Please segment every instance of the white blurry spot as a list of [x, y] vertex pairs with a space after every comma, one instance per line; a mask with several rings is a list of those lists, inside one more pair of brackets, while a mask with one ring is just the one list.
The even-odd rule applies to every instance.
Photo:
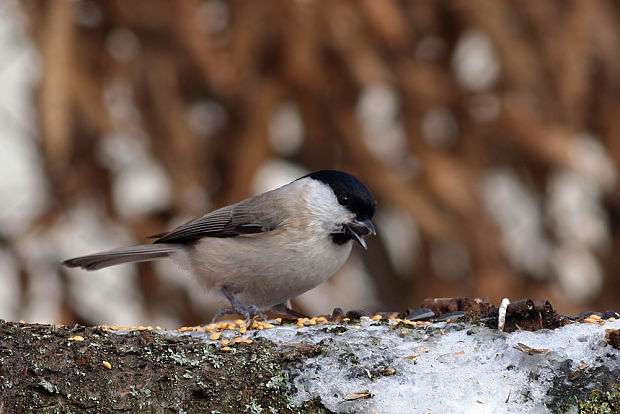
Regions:
[[548, 193], [547, 212], [553, 231], [563, 243], [573, 243], [594, 248], [608, 246], [610, 242], [610, 236], [608, 232], [608, 222], [605, 213], [600, 204], [601, 194], [597, 187], [593, 186], [586, 180], [572, 171], [562, 170], [554, 172], [550, 179], [547, 188]]
[[307, 174], [309, 172], [295, 164], [276, 158], [272, 158], [261, 165], [258, 169], [252, 183], [252, 190], [254, 194], [257, 194], [278, 188], [290, 182]]
[[283, 156], [289, 156], [293, 155], [298, 151], [302, 144], [304, 139], [304, 126], [298, 110], [297, 105], [291, 102], [285, 102], [277, 106], [270, 120], [269, 127], [269, 141], [273, 149], [279, 154]]
[[115, 78], [105, 82], [103, 91], [104, 101], [107, 110], [110, 115], [113, 122], [117, 128], [125, 130], [123, 132], [129, 132], [136, 135], [136, 130], [142, 131], [139, 126], [140, 122], [140, 118], [139, 111], [136, 107], [133, 98], [133, 91], [132, 86], [127, 79], [119, 78]]
[[613, 189], [617, 181], [617, 174], [613, 163], [606, 150], [595, 137], [587, 133], [581, 133], [573, 140], [573, 144], [570, 152], [570, 161], [572, 168], [586, 180], [606, 191]]
[[[143, 324], [145, 317], [143, 310], [142, 298], [137, 281], [137, 272], [134, 264], [124, 264], [90, 272], [80, 269], [64, 269], [68, 277], [69, 299], [81, 316], [93, 322], [103, 324], [136, 325]], [[61, 258], [69, 258], [134, 244], [135, 243], [121, 226], [104, 218], [99, 205], [91, 201], [81, 201], [72, 210], [67, 210], [51, 231], [52, 243]]]
[[543, 233], [541, 215], [536, 197], [530, 190], [525, 187], [514, 173], [508, 170], [496, 170], [488, 173], [483, 181], [482, 192], [485, 208], [500, 228], [502, 246], [509, 259], [516, 267], [520, 268], [541, 279], [547, 277], [547, 258], [549, 250], [549, 244]]
[[406, 278], [411, 278], [418, 258], [420, 245], [420, 235], [418, 226], [413, 217], [406, 211], [397, 207], [385, 207], [379, 209], [373, 220], [376, 224], [378, 236], [385, 245], [390, 259], [399, 276]]
[[77, 7], [76, 20], [78, 24], [87, 27], [94, 28], [100, 26], [103, 20], [103, 11], [101, 7], [97, 2], [90, 0], [85, 0], [77, 2]]
[[431, 247], [430, 256], [432, 268], [439, 278], [448, 281], [454, 281], [463, 280], [468, 274], [470, 270], [469, 256], [467, 250], [462, 246], [456, 243], [440, 242], [434, 242]]
[[442, 57], [446, 52], [447, 48], [444, 40], [437, 36], [433, 36], [431, 35], [422, 37], [416, 46], [415, 51], [415, 59], [418, 60], [430, 62], [430, 61], [434, 61]]
[[34, 126], [35, 110], [32, 100], [34, 83], [38, 79], [40, 67], [38, 56], [34, 47], [25, 34], [20, 24], [20, 8], [18, 2], [0, 2], [0, 97], [0, 199], [2, 204], [0, 210], [0, 234], [8, 236], [23, 232], [37, 215], [42, 212], [48, 200], [48, 190], [35, 139], [37, 132]]
[[562, 292], [570, 301], [578, 303], [586, 303], [591, 301], [599, 294], [602, 287], [603, 277], [602, 272], [594, 256], [588, 250], [575, 245], [566, 245], [554, 251], [551, 257], [551, 262], [557, 275], [557, 280]]
[[2, 202], [2, 208], [0, 208], [0, 233], [7, 235], [14, 235], [24, 231], [34, 218], [42, 212], [48, 198], [48, 193], [44, 176], [33, 141], [28, 139], [18, 131], [13, 130], [10, 126], [0, 124], [0, 162], [0, 198]]
[[400, 106], [399, 100], [395, 90], [392, 86], [384, 83], [379, 83], [365, 87], [357, 105], [356, 112], [364, 133], [364, 141], [369, 150], [373, 152], [377, 157], [388, 163], [397, 163], [401, 161], [406, 153], [406, 138], [401, 124], [398, 118]]
[[115, 175], [112, 191], [114, 204], [121, 215], [127, 217], [134, 217], [146, 214], [167, 208], [172, 203], [172, 185], [169, 178], [166, 174], [161, 166], [151, 159], [145, 158], [141, 158], [124, 168]]
[[139, 159], [145, 157], [145, 150], [141, 142], [127, 135], [121, 134], [108, 134], [98, 141], [97, 157], [101, 163], [113, 171], [118, 171]]
[[487, 94], [476, 94], [468, 101], [468, 111], [473, 120], [480, 123], [489, 122], [497, 118], [500, 112], [500, 99], [494, 94], [489, 93]]
[[0, 286], [3, 286], [0, 290], [0, 319], [9, 320], [17, 320], [23, 318], [17, 313], [20, 308], [20, 284], [18, 270], [11, 254], [4, 249], [0, 249]]
[[109, 54], [116, 59], [122, 61], [129, 61], [136, 57], [140, 48], [140, 44], [136, 35], [130, 30], [120, 28], [122, 29], [114, 29], [106, 38], [106, 48]]
[[218, 0], [211, 0], [205, 2], [200, 8], [196, 16], [199, 28], [206, 34], [217, 34], [226, 30], [229, 26], [230, 14], [229, 7], [224, 1]]
[[377, 309], [379, 305], [376, 296], [376, 291], [373, 280], [366, 270], [358, 254], [352, 252], [351, 257], [336, 274], [325, 282], [311, 290], [306, 292], [295, 299], [303, 310], [310, 315], [317, 315], [329, 313], [336, 307], [340, 307], [343, 309], [363, 309], [368, 310]]
[[99, 149], [98, 155], [104, 164], [108, 165], [115, 174], [112, 191], [113, 200], [117, 209], [121, 215], [130, 218], [166, 208], [172, 203], [172, 185], [162, 166], [151, 157], [148, 152], [148, 143], [141, 125], [140, 115], [135, 105], [131, 85], [124, 79], [115, 79], [106, 83], [104, 90], [104, 98], [106, 106], [111, 116], [117, 134], [111, 134], [104, 139]]
[[439, 107], [429, 111], [423, 116], [421, 128], [422, 128], [422, 137], [430, 144], [439, 148], [444, 148], [453, 144], [456, 140], [459, 130], [457, 121], [451, 111], [450, 112], [447, 108]]
[[102, 139], [97, 154], [99, 159], [114, 173], [113, 178], [112, 197], [117, 210], [123, 216], [131, 218], [167, 208], [172, 202], [172, 183], [161, 165], [156, 162], [146, 153], [142, 143], [131, 136], [122, 134], [111, 134]]
[[486, 34], [475, 30], [469, 30], [459, 38], [453, 58], [452, 63], [457, 79], [462, 86], [472, 91], [481, 91], [489, 89], [496, 81], [500, 72], [499, 64], [491, 43]]
[[205, 99], [193, 102], [187, 112], [187, 116], [188, 124], [192, 132], [198, 136], [209, 137], [221, 130], [227, 121], [227, 114], [223, 107], [215, 101]]

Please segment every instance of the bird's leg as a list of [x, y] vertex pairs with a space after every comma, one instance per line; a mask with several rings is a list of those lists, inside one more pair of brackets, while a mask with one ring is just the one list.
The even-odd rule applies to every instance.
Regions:
[[299, 318], [309, 318], [309, 316], [295, 310], [291, 308], [291, 306], [290, 301], [287, 301], [274, 306], [271, 308], [274, 312], [282, 314], [284, 314], [292, 316]]
[[259, 316], [260, 319], [265, 319], [260, 309], [254, 305], [251, 305], [246, 307], [241, 304], [225, 287], [221, 287], [220, 291], [227, 299], [231, 305], [231, 307], [225, 307], [218, 310], [215, 314], [212, 320], [212, 324], [219, 317], [224, 315], [231, 314], [238, 314], [242, 315], [247, 319], [245, 321], [248, 326], [253, 314]]

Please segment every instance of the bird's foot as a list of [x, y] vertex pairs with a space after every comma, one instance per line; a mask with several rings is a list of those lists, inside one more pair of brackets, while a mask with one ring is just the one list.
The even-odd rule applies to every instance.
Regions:
[[212, 319], [212, 323], [215, 323], [216, 319], [222, 316], [232, 314], [238, 314], [244, 316], [246, 325], [250, 325], [250, 322], [255, 314], [257, 316], [261, 319], [265, 319], [263, 314], [257, 306], [251, 305], [252, 306], [235, 308], [229, 307], [225, 307], [218, 310], [214, 315]]
[[217, 318], [224, 315], [233, 314], [238, 314], [244, 316], [246, 325], [250, 325], [253, 315], [257, 316], [261, 319], [265, 319], [263, 314], [257, 306], [253, 305], [247, 306], [248, 307], [242, 305], [226, 288], [222, 287], [220, 290], [225, 297], [227, 298], [231, 305], [231, 307], [225, 307], [218, 310], [215, 314], [212, 319], [213, 324]]

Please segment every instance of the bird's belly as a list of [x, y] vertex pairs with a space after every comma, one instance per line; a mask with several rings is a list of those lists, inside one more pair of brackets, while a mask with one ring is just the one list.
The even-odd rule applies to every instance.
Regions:
[[232, 238], [228, 239], [206, 238], [198, 243], [191, 254], [192, 268], [194, 275], [205, 288], [216, 289], [224, 286], [244, 305], [254, 305], [264, 309], [284, 302], [317, 286], [335, 273], [342, 266], [349, 256], [352, 246], [351, 242], [336, 246], [329, 240], [305, 240], [299, 243], [283, 243], [278, 239], [264, 240], [257, 238]]

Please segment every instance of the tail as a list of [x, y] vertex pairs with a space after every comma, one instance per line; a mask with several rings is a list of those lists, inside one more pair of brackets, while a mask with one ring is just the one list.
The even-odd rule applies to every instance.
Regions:
[[173, 253], [179, 251], [183, 247], [177, 244], [163, 244], [158, 244], [140, 245], [111, 250], [74, 258], [63, 261], [62, 264], [69, 267], [80, 267], [87, 270], [95, 270], [123, 263], [148, 261], [169, 256]]

